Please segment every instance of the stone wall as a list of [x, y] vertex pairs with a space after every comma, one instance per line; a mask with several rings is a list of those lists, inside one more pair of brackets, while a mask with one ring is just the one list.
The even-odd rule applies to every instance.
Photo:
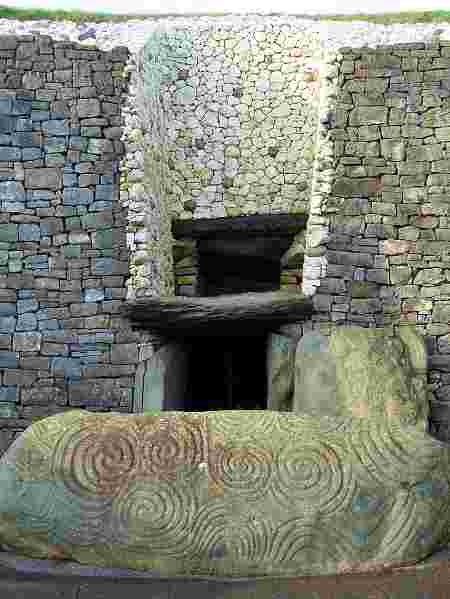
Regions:
[[[151, 32], [135, 63], [133, 85], [136, 90], [134, 110], [133, 141], [140, 150], [139, 161], [145, 175], [133, 187], [133, 217], [129, 230], [134, 246], [130, 264], [129, 297], [144, 295], [174, 294], [175, 288], [170, 219], [211, 218], [274, 213], [307, 212], [311, 190], [311, 173], [314, 161], [318, 114], [319, 70], [323, 53], [319, 43], [319, 35], [300, 24], [284, 25], [278, 29], [268, 20], [262, 26], [243, 20], [241, 26], [219, 21], [217, 28], [193, 23], [191, 27]], [[123, 191], [129, 191], [130, 179], [123, 175]]]
[[[403, 44], [375, 50], [342, 48], [339, 53], [321, 52], [316, 35], [292, 26], [275, 31], [268, 20], [267, 26], [245, 32], [231, 29], [154, 32], [138, 56], [121, 46], [107, 52], [36, 35], [0, 37], [0, 452], [33, 420], [78, 406], [99, 411], [140, 412], [155, 354], [164, 342], [132, 327], [118, 315], [124, 300], [140, 294], [172, 295], [175, 289], [171, 219], [305, 211], [309, 213], [306, 243], [300, 234], [291, 249], [297, 265], [304, 252], [303, 293], [314, 296], [316, 312], [309, 323], [282, 328], [281, 333], [298, 339], [313, 327], [326, 334], [345, 323], [369, 326], [414, 326], [424, 334], [428, 348], [432, 433], [449, 439], [447, 405], [450, 401], [449, 292], [450, 274], [446, 190], [449, 168], [446, 153], [450, 142], [447, 109], [450, 45]], [[162, 68], [164, 60], [150, 62], [156, 48], [168, 59], [180, 47], [176, 71]]]
[[303, 271], [303, 292], [308, 295], [313, 294], [317, 313], [313, 318], [313, 327], [328, 332], [331, 325], [354, 324], [366, 326], [391, 326], [393, 333], [400, 326], [414, 326], [424, 335], [429, 355], [430, 430], [440, 438], [449, 439], [450, 373], [450, 227], [449, 208], [450, 162], [447, 158], [450, 146], [449, 89], [450, 41], [432, 44], [415, 43], [372, 49], [341, 48], [339, 53], [328, 57], [324, 68], [329, 74], [322, 87], [321, 109], [328, 115], [320, 124], [318, 154], [315, 169]]
[[105, 52], [71, 43], [53, 41], [49, 36], [0, 36], [0, 451], [8, 446], [12, 438], [37, 418], [78, 407], [99, 410], [132, 411], [132, 394], [139, 350], [135, 339], [144, 337], [133, 332], [118, 315], [125, 296], [128, 271], [128, 252], [126, 244], [127, 211], [118, 202], [118, 160], [123, 155], [121, 105], [126, 86], [124, 68], [129, 52], [124, 46]]

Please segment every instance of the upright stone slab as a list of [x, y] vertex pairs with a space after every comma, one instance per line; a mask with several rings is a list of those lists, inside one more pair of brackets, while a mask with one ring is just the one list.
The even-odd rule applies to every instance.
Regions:
[[86, 565], [150, 570], [159, 575], [296, 576], [370, 571], [416, 563], [449, 539], [449, 497], [450, 446], [395, 418], [322, 418], [269, 411], [166, 412], [148, 415], [101, 414], [77, 410], [39, 420], [21, 434], [0, 460], [0, 542], [19, 553], [33, 558], [70, 559]]
[[429, 407], [426, 383], [427, 356], [423, 339], [413, 327], [400, 327], [398, 337], [390, 337], [384, 329], [353, 326], [337, 327], [328, 338], [316, 332], [310, 332], [304, 335], [297, 346], [295, 362], [295, 388], [293, 410], [297, 414], [306, 413], [316, 416], [354, 416], [362, 418], [373, 418], [383, 415], [389, 416], [398, 415], [404, 424], [410, 424], [427, 431]]
[[295, 353], [297, 342], [288, 336], [272, 333], [268, 336], [267, 347], [267, 407], [269, 410], [284, 411], [291, 411], [294, 391], [294, 369]]
[[172, 343], [162, 347], [152, 356], [148, 362], [143, 381], [143, 410], [185, 410], [186, 391], [188, 378], [188, 356], [186, 350], [181, 344]]

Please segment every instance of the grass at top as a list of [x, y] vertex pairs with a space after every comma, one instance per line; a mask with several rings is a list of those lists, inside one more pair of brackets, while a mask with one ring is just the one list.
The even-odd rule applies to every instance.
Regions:
[[[142, 20], [151, 18], [156, 19], [171, 17], [197, 16], [208, 16], [215, 17], [231, 15], [240, 13], [215, 11], [194, 13], [187, 15], [178, 13], [150, 14], [146, 15], [140, 14], [122, 14], [118, 15], [102, 12], [91, 13], [76, 10], [72, 11], [56, 10], [16, 8], [0, 5], [0, 18], [15, 19], [21, 21], [39, 20], [62, 21], [71, 21], [82, 24], [107, 22], [118, 23], [133, 19]], [[439, 23], [450, 22], [450, 10], [433, 10], [431, 11], [410, 11], [394, 13], [386, 13], [377, 15], [364, 13], [352, 15], [316, 15], [296, 14], [292, 16], [310, 19], [318, 21], [366, 21], [370, 23], [387, 25], [397, 23], [411, 24], [426, 23]], [[289, 13], [282, 13], [273, 12], [264, 14], [265, 16], [291, 15]], [[263, 14], [257, 12], [250, 14]]]

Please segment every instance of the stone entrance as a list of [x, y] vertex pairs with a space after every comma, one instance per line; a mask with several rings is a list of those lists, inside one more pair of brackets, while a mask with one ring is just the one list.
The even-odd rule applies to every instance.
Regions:
[[303, 257], [302, 251], [292, 251], [293, 239], [305, 230], [305, 215], [281, 214], [172, 222], [175, 297], [143, 298], [130, 307], [130, 315], [148, 329], [163, 334], [168, 341], [146, 365], [143, 384], [143, 410], [210, 411], [232, 409], [262, 410], [276, 403], [273, 378], [280, 378], [274, 356], [278, 351], [268, 337], [282, 324], [302, 320], [308, 309], [300, 291]]
[[200, 411], [234, 409], [267, 409], [266, 358], [266, 335], [259, 336], [231, 337], [221, 337], [199, 340], [194, 338], [188, 346], [188, 378], [186, 394], [186, 411]]

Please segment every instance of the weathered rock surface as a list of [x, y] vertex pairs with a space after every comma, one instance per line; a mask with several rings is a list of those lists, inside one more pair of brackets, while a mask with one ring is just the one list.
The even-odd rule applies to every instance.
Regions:
[[363, 418], [373, 418], [384, 414], [388, 416], [397, 415], [404, 424], [414, 425], [421, 430], [427, 431], [429, 408], [426, 381], [427, 357], [423, 338], [411, 326], [399, 327], [399, 336], [389, 337], [384, 329], [347, 326], [336, 328], [328, 339], [316, 332], [309, 332], [302, 337], [297, 346], [295, 362], [295, 385], [293, 412], [298, 414], [307, 413], [313, 416], [353, 416]]
[[34, 422], [14, 443], [0, 460], [0, 541], [29, 557], [77, 560], [80, 564], [150, 570], [166, 575], [310, 575], [368, 571], [414, 563], [429, 555], [438, 544], [449, 538], [449, 446], [396, 418], [322, 418], [269, 411], [169, 412], [147, 415], [114, 415], [75, 410]]
[[279, 411], [291, 411], [294, 389], [294, 375], [295, 357], [297, 341], [293, 338], [275, 333], [268, 334], [267, 351], [267, 409]]

